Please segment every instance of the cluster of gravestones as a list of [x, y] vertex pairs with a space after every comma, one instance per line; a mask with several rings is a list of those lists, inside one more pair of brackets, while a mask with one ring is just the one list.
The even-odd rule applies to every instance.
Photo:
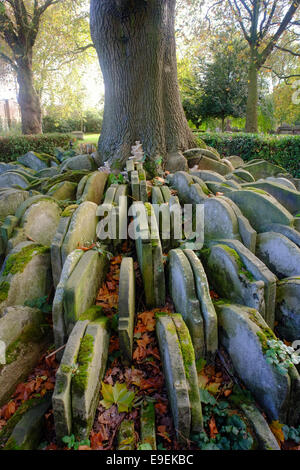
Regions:
[[[147, 181], [139, 142], [133, 149], [133, 157], [126, 162], [126, 181], [108, 185], [108, 168], [97, 170], [97, 161], [94, 155], [78, 155], [60, 163], [55, 158], [30, 152], [11, 164], [0, 164], [0, 252], [2, 259], [0, 280], [0, 406], [8, 399], [18, 383], [26, 377], [51, 340], [51, 332], [35, 302], [48, 296], [51, 286], [55, 288], [52, 313], [54, 338], [60, 365], [52, 399], [57, 439], [73, 434], [84, 439], [89, 435], [97, 408], [100, 385], [106, 369], [110, 333], [108, 322], [95, 302], [109, 265], [108, 251], [118, 252], [130, 225], [144, 287], [145, 303], [148, 308], [163, 307], [168, 291], [178, 314], [158, 314], [156, 330], [177, 438], [184, 445], [192, 434], [204, 429], [196, 366], [198, 358], [213, 362], [220, 345], [227, 351], [237, 376], [243, 381], [269, 419], [292, 425], [299, 423], [300, 405], [300, 378], [295, 365], [282, 374], [268, 359], [269, 339], [275, 339], [274, 326], [281, 337], [292, 342], [300, 337], [300, 181], [292, 178], [283, 168], [262, 160], [253, 160], [247, 164], [237, 156], [222, 159], [214, 149], [193, 149], [184, 153], [191, 169], [168, 175], [165, 184], [158, 178], [151, 186]], [[121, 356], [124, 365], [131, 365], [136, 305], [135, 276], [132, 258], [124, 257], [121, 265], [119, 288], [119, 333]], [[38, 445], [43, 416], [50, 403], [48, 397], [24, 414], [14, 428], [7, 445], [17, 448], [33, 448]], [[194, 251], [186, 245], [181, 227], [178, 234], [177, 210], [184, 204], [200, 204], [204, 207], [203, 249]], [[261, 448], [279, 448], [262, 414], [254, 404], [241, 405], [241, 411], [250, 422]], [[151, 403], [141, 409], [141, 441], [156, 448], [154, 407]], [[133, 447], [134, 422], [124, 420], [119, 431], [119, 450]], [[107, 220], [111, 222], [109, 240], [102, 236]], [[218, 302], [211, 301], [210, 288], [218, 295]]]

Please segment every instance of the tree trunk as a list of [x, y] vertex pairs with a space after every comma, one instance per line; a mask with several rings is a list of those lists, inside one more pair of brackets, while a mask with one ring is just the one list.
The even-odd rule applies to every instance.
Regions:
[[106, 160], [122, 167], [130, 155], [131, 147], [136, 140], [140, 140], [146, 155], [152, 159], [162, 155], [167, 168], [177, 160], [178, 165], [187, 163], [178, 152], [195, 146], [195, 141], [186, 119], [181, 102], [177, 78], [176, 50], [174, 24], [176, 0], [91, 0], [91, 33], [98, 55], [105, 83], [105, 104], [103, 124], [98, 148], [102, 163]]
[[17, 77], [19, 88], [18, 100], [21, 112], [22, 128], [22, 134], [38, 134], [42, 133], [42, 116], [39, 96], [36, 91], [33, 84], [33, 74], [32, 70], [31, 59], [27, 57], [23, 57], [16, 60], [18, 68]]
[[255, 59], [252, 53], [251, 55], [251, 60], [249, 68], [248, 81], [248, 94], [247, 99], [246, 122], [246, 132], [251, 133], [258, 133], [258, 71]]

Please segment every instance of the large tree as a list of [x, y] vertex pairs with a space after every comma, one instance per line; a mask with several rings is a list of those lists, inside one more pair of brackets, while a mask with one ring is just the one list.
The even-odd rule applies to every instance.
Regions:
[[[248, 85], [248, 94], [246, 118], [246, 132], [257, 132], [258, 122], [258, 73], [265, 65], [274, 50], [282, 49], [279, 43], [282, 37], [287, 30], [294, 26], [299, 26], [300, 22], [295, 17], [300, 4], [300, 0], [226, 0], [233, 16], [236, 20], [249, 46]], [[283, 48], [288, 52], [290, 50]]]
[[195, 145], [195, 141], [187, 123], [181, 103], [177, 78], [176, 50], [174, 24], [176, 0], [91, 0], [91, 33], [99, 58], [105, 85], [105, 104], [103, 125], [98, 148], [102, 162], [108, 161], [117, 167], [122, 166], [130, 154], [130, 149], [136, 140], [141, 140], [146, 155], [153, 160], [158, 156], [163, 156], [166, 169], [184, 168], [186, 163], [180, 152]]
[[6, 0], [0, 3], [0, 33], [1, 47], [0, 54], [1, 58], [8, 62], [16, 73], [19, 87], [18, 99], [21, 111], [22, 123], [22, 132], [25, 134], [36, 134], [42, 132], [42, 116], [39, 96], [34, 87], [32, 66], [33, 50], [39, 30], [42, 17], [45, 12], [49, 7], [62, 1], [63, 0], [34, 0], [25, 2], [22, 0]]

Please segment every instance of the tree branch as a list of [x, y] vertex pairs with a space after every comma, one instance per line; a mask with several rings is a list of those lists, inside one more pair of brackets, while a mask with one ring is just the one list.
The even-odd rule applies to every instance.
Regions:
[[298, 57], [300, 57], [300, 53], [297, 53], [291, 50], [284, 47], [281, 47], [277, 45], [274, 45], [275, 48], [284, 52], [290, 53], [292, 55]]
[[294, 16], [300, 4], [300, 0], [293, 0], [291, 5], [275, 34], [273, 36], [268, 44], [260, 55], [259, 66], [261, 67], [265, 62], [273, 50], [277, 42], [286, 29], [290, 22]]
[[8, 56], [5, 54], [1, 52], [0, 53], [0, 58], [1, 58], [6, 62], [16, 71], [17, 71], [17, 67], [13, 60]]

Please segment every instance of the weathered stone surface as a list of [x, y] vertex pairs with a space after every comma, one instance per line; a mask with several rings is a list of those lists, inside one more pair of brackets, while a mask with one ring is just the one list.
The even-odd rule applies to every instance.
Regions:
[[300, 248], [300, 233], [292, 227], [286, 225], [276, 224], [270, 224], [265, 227], [265, 231], [268, 232], [275, 232], [281, 234], [285, 236], [294, 243]]
[[277, 329], [281, 337], [289, 341], [294, 341], [299, 340], [300, 336], [300, 277], [290, 277], [278, 282], [277, 288], [276, 305], [276, 313]]
[[[225, 244], [237, 252], [247, 271], [252, 275], [255, 280], [263, 281], [264, 285], [265, 313], [265, 320], [268, 324], [270, 328], [274, 329], [275, 319], [276, 284], [277, 278], [267, 267], [264, 263], [245, 247], [242, 243], [237, 240], [224, 240], [224, 239], [219, 242]], [[215, 243], [220, 243], [216, 241]]]
[[6, 443], [5, 450], [36, 450], [43, 436], [45, 414], [51, 405], [51, 399], [46, 399], [25, 413], [14, 429], [11, 436]]
[[156, 438], [155, 415], [155, 409], [153, 403], [142, 404], [141, 411], [140, 423], [141, 429], [141, 444], [149, 444], [152, 450], [157, 450], [156, 443]]
[[75, 183], [68, 181], [65, 181], [58, 183], [51, 188], [50, 189], [47, 194], [52, 197], [58, 200], [71, 200], [71, 201], [75, 200], [76, 195], [77, 183]]
[[260, 178], [264, 178], [270, 176], [275, 176], [279, 174], [279, 173], [283, 173], [285, 172], [284, 168], [263, 160], [259, 160], [257, 161], [250, 161], [248, 164], [244, 165], [243, 169], [244, 169], [252, 174], [255, 179], [256, 180]]
[[254, 182], [255, 180], [251, 173], [250, 173], [244, 169], [237, 169], [232, 173], [236, 176], [237, 176], [243, 180], [249, 182]]
[[178, 171], [173, 176], [171, 181], [172, 187], [178, 191], [178, 195], [181, 203], [193, 203], [197, 204], [202, 203], [206, 198], [207, 200], [207, 195], [203, 191], [200, 185], [194, 183], [192, 176], [186, 172]]
[[138, 172], [135, 170], [131, 172], [131, 191], [132, 197], [134, 201], [139, 201], [140, 199], [140, 185], [139, 181]]
[[248, 306], [257, 310], [265, 317], [264, 286], [263, 281], [255, 281], [252, 276], [247, 270], [244, 264], [236, 251], [226, 245], [219, 244], [211, 247], [210, 252], [206, 261], [206, 271], [211, 284], [217, 292], [222, 298], [229, 299], [234, 303]]
[[72, 406], [73, 428], [73, 433], [83, 439], [88, 438], [92, 427], [99, 399], [99, 392], [101, 381], [105, 372], [108, 354], [109, 339], [108, 322], [108, 317], [104, 317], [92, 322], [87, 326], [84, 337], [82, 338], [77, 359], [78, 365], [78, 372], [72, 379]]
[[[299, 191], [293, 182], [286, 178], [282, 177], [268, 177], [267, 176], [266, 181], [268, 181], [285, 186], [290, 189], [294, 190]], [[261, 180], [257, 181], [260, 182], [260, 181]]]
[[135, 312], [135, 275], [133, 263], [133, 258], [123, 258], [120, 270], [119, 293], [119, 323], [118, 330], [122, 362], [126, 364], [130, 364], [132, 359], [133, 335]]
[[270, 194], [284, 207], [293, 214], [299, 213], [300, 209], [300, 192], [293, 189], [289, 188], [284, 185], [277, 183], [269, 181], [258, 181], [254, 183], [250, 183], [247, 187], [252, 187], [262, 189]]
[[4, 218], [9, 215], [14, 215], [16, 211], [20, 204], [22, 204], [29, 196], [29, 192], [15, 189], [8, 189], [0, 194], [0, 218]]
[[214, 160], [218, 161], [221, 159], [220, 158], [217, 153], [211, 151], [207, 149], [199, 148], [192, 148], [194, 149], [189, 149], [182, 153], [188, 160], [191, 158], [197, 157], [206, 156]]
[[266, 357], [264, 353], [263, 346], [267, 341], [267, 335], [272, 338], [272, 332], [258, 312], [252, 309], [235, 305], [225, 304], [218, 304], [216, 307], [218, 315], [219, 329], [219, 336], [221, 343], [225, 348], [230, 356], [236, 371], [246, 386], [252, 393], [257, 401], [261, 406], [268, 416], [270, 420], [278, 420], [282, 423], [286, 423], [291, 385], [289, 374], [282, 375], [278, 372], [274, 365], [267, 362]]
[[54, 287], [56, 288], [58, 284], [60, 279], [63, 266], [61, 254], [61, 250], [64, 239], [68, 229], [71, 218], [69, 217], [61, 217], [57, 230], [53, 238], [51, 246], [51, 259], [52, 271]]
[[241, 157], [237, 156], [230, 156], [225, 158], [230, 161], [230, 162], [234, 168], [239, 168], [245, 165], [245, 163]]
[[0, 187], [6, 188], [10, 188], [14, 186], [14, 185], [18, 186], [22, 188], [26, 188], [29, 184], [28, 179], [14, 171], [10, 171], [5, 173], [0, 174]]
[[156, 186], [153, 186], [152, 189], [152, 204], [163, 204], [164, 202], [164, 200], [160, 187]]
[[50, 178], [59, 174], [59, 167], [49, 167], [51, 168], [47, 168], [40, 170], [36, 173], [36, 177], [39, 178]]
[[67, 233], [66, 234], [61, 248], [62, 264], [67, 259], [68, 254], [78, 247], [78, 245], [81, 246], [85, 243], [91, 243], [95, 240], [96, 236], [97, 216], [96, 218], [97, 205], [92, 202], [86, 201], [81, 204], [76, 210], [72, 216]]
[[197, 171], [191, 171], [190, 173], [193, 177], [193, 175], [197, 176], [205, 182], [206, 181], [213, 182], [211, 181], [219, 182], [221, 183], [226, 181], [224, 177], [220, 174], [216, 172], [207, 170], [203, 170], [199, 171], [195, 170]]
[[239, 406], [252, 426], [254, 430], [259, 446], [259, 450], [280, 450], [278, 443], [268, 424], [266, 420], [255, 405], [242, 403]]
[[31, 151], [18, 158], [17, 161], [23, 165], [37, 171], [44, 169], [48, 167], [48, 163], [46, 158], [42, 158], [39, 154]]
[[231, 160], [229, 160], [226, 158], [222, 158], [221, 161], [221, 163], [225, 164], [229, 169], [229, 170], [233, 172], [234, 170], [234, 168], [230, 161]]
[[218, 197], [208, 198], [204, 203], [204, 229], [205, 241], [212, 239], [226, 238], [233, 239], [240, 239], [239, 229], [238, 225], [238, 221], [236, 216], [233, 210], [227, 202], [223, 200]]
[[37, 242], [49, 246], [51, 243], [59, 222], [61, 211], [57, 202], [55, 199], [45, 195], [37, 194], [28, 198], [20, 205], [16, 211], [15, 216], [18, 220], [12, 235], [7, 244], [7, 251], [11, 250], [18, 244], [29, 239], [28, 237]]
[[64, 313], [64, 290], [68, 279], [72, 273], [79, 261], [83, 255], [83, 250], [75, 250], [69, 254], [64, 264], [59, 282], [57, 285], [53, 302], [52, 310], [53, 328], [55, 346], [57, 349], [65, 344], [67, 340], [67, 326], [65, 322]]
[[97, 169], [96, 164], [93, 158], [89, 155], [78, 155], [73, 157], [72, 157], [65, 160], [61, 167], [61, 172], [64, 172], [68, 170], [86, 170], [93, 171]]
[[162, 187], [161, 185], [161, 189], [160, 187], [164, 200], [164, 202], [169, 203], [171, 196], [171, 192], [168, 186], [164, 185]]
[[49, 248], [32, 242], [22, 242], [13, 249], [5, 259], [0, 275], [0, 289], [1, 293], [0, 300], [0, 313], [6, 306], [20, 305], [24, 305], [25, 301], [29, 301], [48, 294], [52, 283]]
[[238, 227], [241, 239], [243, 243], [251, 252], [255, 253], [257, 233], [252, 227], [247, 218], [243, 216], [242, 212], [236, 204], [232, 200], [224, 196], [221, 198], [227, 202], [230, 205], [234, 212], [236, 216], [238, 223]]
[[[3, 315], [0, 319], [1, 336], [0, 339], [2, 346], [5, 350], [5, 360], [0, 361], [0, 405], [1, 406], [10, 398], [18, 383], [25, 379], [32, 370], [41, 356], [47, 349], [52, 339], [49, 335], [49, 330], [45, 325], [44, 315], [40, 311], [19, 305], [3, 309]], [[6, 362], [5, 364], [1, 364], [2, 362]]]
[[210, 295], [208, 281], [204, 269], [200, 260], [192, 250], [185, 250], [183, 251], [187, 258], [193, 271], [197, 297], [199, 301], [204, 323], [206, 353], [211, 357], [213, 357], [217, 351], [218, 347], [218, 337], [217, 316]]
[[167, 159], [165, 169], [171, 173], [178, 171], [188, 171], [188, 164], [187, 160], [180, 151], [175, 151], [177, 152], [170, 152], [168, 155], [169, 158]]
[[56, 382], [52, 400], [54, 416], [55, 430], [57, 439], [61, 441], [64, 436], [68, 436], [72, 434], [72, 405], [71, 400], [72, 396], [71, 391], [71, 385], [72, 377], [77, 366], [77, 360], [81, 342], [89, 322], [87, 321], [78, 321], [74, 327], [68, 341], [58, 370], [56, 374]]
[[142, 273], [145, 293], [146, 305], [150, 307], [156, 307], [165, 304], [165, 285], [164, 268], [162, 254], [162, 250], [157, 223], [153, 207], [150, 203], [134, 203], [132, 207], [134, 216], [133, 231], [133, 235], [135, 239], [137, 253], [139, 265]]
[[82, 195], [87, 181], [89, 177], [89, 174], [83, 176], [78, 184], [77, 189], [76, 196], [76, 200], [78, 200], [79, 201]]
[[189, 262], [189, 261], [181, 249], [176, 249], [169, 252], [169, 291], [175, 306], [176, 311], [180, 312], [189, 329], [195, 351], [196, 359], [204, 357], [205, 353], [205, 344], [204, 321], [201, 312], [200, 304], [197, 297], [193, 272]]
[[231, 172], [231, 168], [225, 163], [224, 162], [213, 159], [206, 156], [200, 156], [202, 157], [198, 157], [190, 158], [188, 162], [190, 168], [192, 168], [196, 165], [198, 166], [198, 170], [202, 171], [203, 170], [213, 171], [222, 175], [223, 176]]
[[98, 205], [101, 203], [108, 176], [108, 174], [100, 171], [96, 171], [89, 176], [88, 177], [83, 191], [81, 197], [81, 201], [90, 201], [95, 203]]
[[300, 248], [286, 237], [278, 233], [272, 232], [266, 232], [258, 235], [257, 239], [256, 256], [260, 258], [276, 276], [281, 279], [285, 277], [297, 276], [300, 275]]
[[126, 420], [123, 420], [120, 426], [118, 433], [118, 451], [131, 451], [135, 450], [135, 434], [134, 421], [124, 419]]
[[190, 437], [191, 423], [191, 410], [188, 385], [186, 380], [184, 363], [180, 347], [174, 322], [170, 316], [158, 316], [156, 324], [156, 330], [164, 372], [174, 424], [178, 440], [183, 443]]
[[[0, 317], [0, 341], [5, 350], [6, 355], [3, 364], [9, 361], [10, 357], [13, 352], [9, 348], [12, 344], [16, 342], [19, 338], [24, 337], [30, 332], [32, 337], [34, 337], [36, 332], [37, 339], [40, 339], [42, 332], [41, 325], [43, 322], [43, 318], [41, 313], [39, 310], [23, 306], [6, 307], [3, 312], [3, 316]], [[2, 363], [0, 357], [0, 364]]]
[[105, 254], [99, 254], [98, 251], [91, 250], [84, 253], [66, 283], [64, 291], [64, 317], [68, 335], [69, 334], [82, 313], [87, 310], [90, 306], [94, 304], [98, 291], [103, 282], [105, 277], [108, 260]]
[[[241, 189], [240, 185], [239, 185], [233, 181], [229, 180], [230, 181], [226, 181], [226, 183], [221, 183], [213, 181], [206, 181], [206, 184], [209, 190], [216, 195], [216, 193], [228, 194], [226, 193], [231, 192], [235, 189]], [[237, 187], [233, 187], [232, 183], [236, 185], [237, 185]]]
[[290, 226], [292, 225], [293, 217], [276, 199], [261, 190], [255, 188], [252, 190], [247, 189], [234, 191], [226, 194], [227, 197], [233, 200], [240, 209], [245, 217], [248, 219], [251, 225], [257, 232], [261, 232], [267, 224], [273, 223], [277, 223]]
[[189, 331], [180, 314], [173, 314], [172, 317], [176, 330], [183, 359], [185, 370], [185, 374], [189, 390], [189, 397], [191, 409], [191, 432], [196, 433], [201, 432], [203, 428], [202, 407], [201, 404], [196, 366], [194, 350], [189, 332]]
[[8, 215], [5, 219], [3, 224], [1, 225], [0, 230], [0, 237], [2, 245], [2, 254], [4, 254], [7, 252], [7, 248], [8, 242], [18, 224], [18, 218], [12, 215]]

